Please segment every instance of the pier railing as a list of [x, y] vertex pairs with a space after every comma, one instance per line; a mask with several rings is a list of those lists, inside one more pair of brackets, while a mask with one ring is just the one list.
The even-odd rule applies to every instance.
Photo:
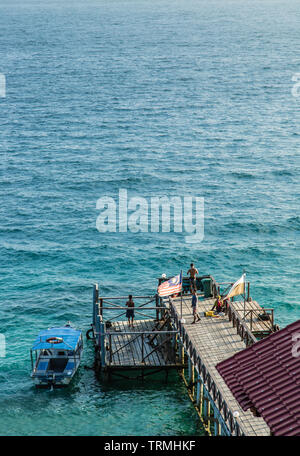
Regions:
[[[229, 319], [237, 329], [238, 333], [248, 346], [257, 341], [257, 339], [254, 335], [257, 331], [253, 328], [254, 322], [259, 321], [260, 326], [268, 333], [274, 332], [274, 309], [272, 308], [254, 309], [234, 308], [229, 303], [228, 314]], [[268, 320], [266, 321], [261, 318], [262, 313], [268, 316]], [[262, 328], [259, 332], [263, 332]], [[246, 320], [248, 317], [248, 321]]]
[[[124, 301], [128, 300], [128, 296], [99, 297], [99, 293], [98, 284], [95, 284], [93, 295], [93, 321], [92, 328], [93, 336], [98, 354], [98, 360], [101, 367], [106, 369], [114, 366], [125, 367], [131, 367], [135, 366], [146, 367], [152, 364], [154, 352], [160, 352], [161, 360], [165, 359], [165, 366], [176, 366], [175, 350], [169, 350], [169, 345], [174, 348], [174, 339], [179, 332], [170, 327], [170, 311], [165, 305], [161, 307], [158, 295], [150, 296], [132, 296], [135, 303], [133, 308], [123, 305]], [[125, 315], [128, 309], [134, 310], [135, 320], [135, 324], [140, 329], [129, 329], [123, 325], [121, 330], [119, 330], [118, 322], [112, 324], [112, 322]], [[148, 320], [155, 323], [153, 327], [149, 331], [149, 325], [146, 324]], [[123, 349], [127, 349], [126, 356], [128, 363], [124, 359], [125, 350]], [[122, 358], [121, 365], [116, 362]], [[137, 301], [141, 301], [139, 305], [136, 305]], [[142, 317], [141, 321], [138, 317]]]
[[[96, 323], [96, 316], [100, 315], [104, 318], [104, 310], [107, 317], [107, 311], [121, 310], [121, 312], [112, 316], [112, 314], [108, 315], [108, 320], [110, 321], [115, 320], [122, 317], [126, 314], [126, 310], [130, 309], [129, 307], [119, 304], [127, 300], [128, 300], [128, 296], [121, 296], [99, 297], [99, 291], [98, 284], [95, 284], [93, 294], [93, 325], [97, 324]], [[162, 318], [165, 311], [165, 307], [159, 307], [159, 297], [157, 294], [152, 296], [134, 296], [131, 298], [135, 301], [145, 301], [138, 305], [135, 305], [133, 309], [135, 314], [135, 315], [153, 319], [153, 311], [155, 311], [156, 320]], [[155, 305], [149, 307], [152, 302]]]
[[233, 327], [236, 327], [237, 333], [245, 343], [246, 346], [249, 346], [258, 341], [244, 320], [233, 307], [231, 303], [229, 303], [228, 310], [228, 315], [229, 321], [232, 321]]

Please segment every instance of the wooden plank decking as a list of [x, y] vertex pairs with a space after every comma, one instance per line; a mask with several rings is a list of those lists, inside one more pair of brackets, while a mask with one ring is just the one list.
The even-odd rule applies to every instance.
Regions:
[[[250, 301], [246, 301], [246, 315], [244, 320], [249, 329], [255, 334], [256, 334], [272, 331], [272, 322], [267, 320], [268, 321], [263, 321], [258, 318], [258, 314], [261, 314], [263, 311], [263, 309], [256, 301], [252, 300]], [[237, 301], [231, 303], [232, 308], [236, 311], [238, 315], [242, 318], [244, 317], [244, 301]], [[251, 312], [252, 314], [252, 320], [251, 317]], [[250, 321], [251, 318], [251, 323]]]
[[[168, 359], [165, 352], [159, 349], [154, 350], [161, 340], [163, 335], [159, 335], [159, 338], [151, 343], [151, 338], [150, 333], [154, 331], [156, 322], [148, 319], [149, 320], [135, 320], [133, 329], [129, 326], [127, 321], [117, 321], [113, 322], [113, 326], [106, 331], [106, 340], [111, 342], [106, 356], [107, 362], [107, 368], [123, 369], [146, 368], [162, 368], [176, 366], [175, 360]], [[143, 333], [147, 333], [142, 336], [135, 333]]]
[[[239, 416], [238, 421], [245, 434], [251, 436], [257, 436], [270, 435], [270, 429], [262, 418], [258, 417], [254, 417], [250, 411], [244, 412], [241, 408], [215, 367], [218, 363], [246, 348], [244, 343], [229, 320], [227, 316], [216, 318], [203, 316], [203, 312], [211, 309], [215, 299], [199, 300], [199, 309], [201, 321], [195, 324], [192, 324], [193, 319], [191, 305], [191, 296], [183, 296], [182, 317], [185, 321], [184, 326], [193, 345], [202, 359], [232, 412], [239, 411]], [[180, 317], [181, 307], [181, 297], [172, 300], [172, 304]], [[242, 303], [237, 303], [240, 309]]]

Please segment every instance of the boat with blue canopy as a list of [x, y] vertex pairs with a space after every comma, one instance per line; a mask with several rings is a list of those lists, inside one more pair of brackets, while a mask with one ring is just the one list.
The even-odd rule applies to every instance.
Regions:
[[78, 369], [81, 359], [83, 348], [83, 339], [81, 331], [72, 327], [68, 322], [64, 327], [54, 327], [40, 332], [31, 350], [32, 377], [37, 387], [60, 386], [67, 386], [70, 382]]

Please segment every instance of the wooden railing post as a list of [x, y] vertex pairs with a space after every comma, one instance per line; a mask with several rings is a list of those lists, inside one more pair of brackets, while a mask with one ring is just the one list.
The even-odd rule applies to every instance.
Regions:
[[109, 348], [110, 354], [109, 359], [110, 365], [112, 362], [112, 336], [113, 335], [109, 334]]
[[179, 349], [179, 355], [180, 363], [182, 367], [181, 372], [182, 375], [184, 375], [184, 346], [182, 342], [180, 340]]
[[[159, 306], [159, 297], [157, 293], [155, 296], [156, 307], [158, 308]], [[156, 320], [159, 321], [159, 309], [156, 309]]]
[[103, 316], [103, 300], [104, 299], [100, 298], [100, 302], [99, 311], [100, 315]]
[[190, 358], [188, 358], [188, 379], [189, 385], [191, 389], [191, 393], [193, 397], [194, 395], [194, 367], [192, 362]]
[[97, 317], [99, 329], [99, 343], [101, 358], [101, 366], [104, 367], [105, 367], [106, 363], [106, 357], [105, 338], [105, 325], [102, 320], [100, 315], [97, 316]]
[[255, 312], [255, 310], [251, 309], [248, 311], [250, 323], [250, 328], [247, 326], [245, 321], [241, 319], [237, 312], [231, 307], [231, 304], [229, 304], [229, 310], [228, 314], [229, 322], [231, 319], [233, 327], [236, 327], [237, 334], [245, 341], [247, 345], [251, 345], [252, 343], [256, 342], [256, 339], [252, 332], [253, 324], [253, 315]]
[[200, 412], [201, 412], [202, 402], [203, 386], [202, 384], [200, 375], [198, 373], [197, 382], [196, 400], [196, 404]]
[[219, 424], [216, 411], [215, 412], [215, 408], [213, 411], [214, 419], [214, 434], [216, 437], [219, 433]]

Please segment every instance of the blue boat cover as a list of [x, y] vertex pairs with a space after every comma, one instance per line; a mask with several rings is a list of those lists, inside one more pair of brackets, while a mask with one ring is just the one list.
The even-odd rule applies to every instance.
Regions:
[[[75, 350], [81, 334], [81, 331], [75, 329], [70, 327], [54, 327], [56, 328], [51, 328], [40, 332], [32, 348], [33, 350], [52, 349]], [[47, 339], [55, 337], [64, 339], [59, 343], [55, 343], [47, 342]]]

